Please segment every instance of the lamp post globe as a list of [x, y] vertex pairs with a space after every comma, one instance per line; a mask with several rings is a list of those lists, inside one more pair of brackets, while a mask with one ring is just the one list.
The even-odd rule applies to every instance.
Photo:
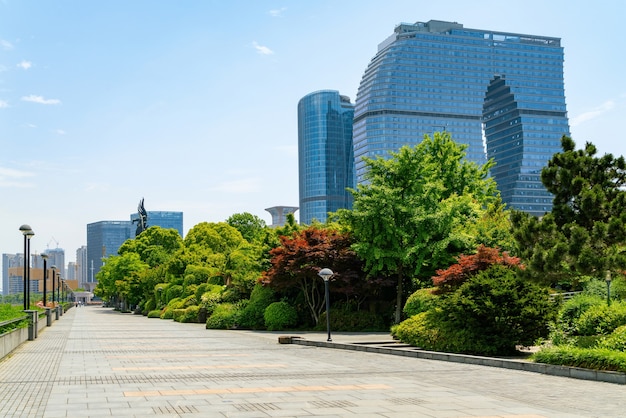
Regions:
[[323, 279], [325, 286], [325, 295], [326, 309], [327, 331], [328, 336], [327, 339], [328, 342], [332, 341], [331, 337], [330, 324], [330, 309], [329, 286], [329, 282], [330, 278], [334, 275], [333, 271], [328, 268], [322, 268], [317, 274]]

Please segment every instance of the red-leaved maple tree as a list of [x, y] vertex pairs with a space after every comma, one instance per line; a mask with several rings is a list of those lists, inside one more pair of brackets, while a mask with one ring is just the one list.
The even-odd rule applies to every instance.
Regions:
[[437, 293], [444, 293], [452, 291], [460, 286], [469, 278], [485, 270], [494, 265], [501, 265], [509, 267], [516, 267], [523, 268], [519, 258], [510, 256], [507, 252], [501, 252], [496, 248], [491, 248], [480, 244], [475, 254], [467, 255], [460, 255], [457, 259], [457, 263], [446, 269], [437, 270], [436, 275], [432, 277], [433, 283], [437, 288]]

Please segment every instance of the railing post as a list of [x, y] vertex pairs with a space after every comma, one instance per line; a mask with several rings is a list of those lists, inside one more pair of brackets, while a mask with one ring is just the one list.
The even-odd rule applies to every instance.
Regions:
[[37, 329], [38, 323], [37, 325], [38, 317], [38, 311], [34, 310], [26, 310], [25, 312], [30, 318], [29, 317], [28, 336], [28, 341], [32, 341], [37, 338]]
[[51, 308], [47, 307], [45, 308], [46, 318], [46, 326], [49, 327], [52, 325], [52, 319], [51, 312]]

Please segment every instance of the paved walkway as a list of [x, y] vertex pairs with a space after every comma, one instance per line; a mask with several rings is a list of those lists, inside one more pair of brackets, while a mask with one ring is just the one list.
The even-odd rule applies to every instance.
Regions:
[[[183, 324], [116, 312], [107, 308], [86, 307], [72, 309], [42, 332], [36, 340], [24, 343], [11, 355], [0, 361], [0, 417], [268, 417], [497, 417], [520, 418], [563, 417], [622, 417], [626, 415], [626, 388], [622, 385], [580, 380], [498, 368], [372, 353], [277, 343], [277, 333], [205, 330], [203, 324]], [[333, 341], [340, 342], [390, 338], [384, 334], [333, 334]], [[325, 333], [304, 335], [325, 340]]]

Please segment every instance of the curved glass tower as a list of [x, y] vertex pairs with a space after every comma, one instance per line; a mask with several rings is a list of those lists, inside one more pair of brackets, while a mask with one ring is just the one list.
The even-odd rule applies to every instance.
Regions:
[[357, 181], [361, 181], [365, 170], [362, 157], [385, 156], [405, 145], [414, 146], [427, 134], [445, 130], [458, 142], [467, 144], [467, 158], [480, 164], [485, 164], [487, 157], [495, 159], [496, 167], [492, 172], [505, 202], [510, 206], [539, 216], [551, 210], [552, 198], [540, 182], [539, 173], [554, 153], [560, 151], [560, 138], [569, 132], [565, 101], [563, 71], [563, 49], [558, 38], [498, 32], [464, 28], [462, 24], [432, 20], [425, 23], [401, 24], [396, 27], [393, 35], [379, 45], [378, 51], [364, 73], [356, 98], [353, 133]]
[[298, 104], [298, 143], [299, 165], [299, 199], [300, 223], [309, 225], [314, 219], [325, 223], [328, 213], [343, 208], [352, 208], [352, 195], [345, 189], [355, 187], [352, 129], [354, 107], [349, 98], [331, 90], [323, 90], [309, 94], [301, 99]]

